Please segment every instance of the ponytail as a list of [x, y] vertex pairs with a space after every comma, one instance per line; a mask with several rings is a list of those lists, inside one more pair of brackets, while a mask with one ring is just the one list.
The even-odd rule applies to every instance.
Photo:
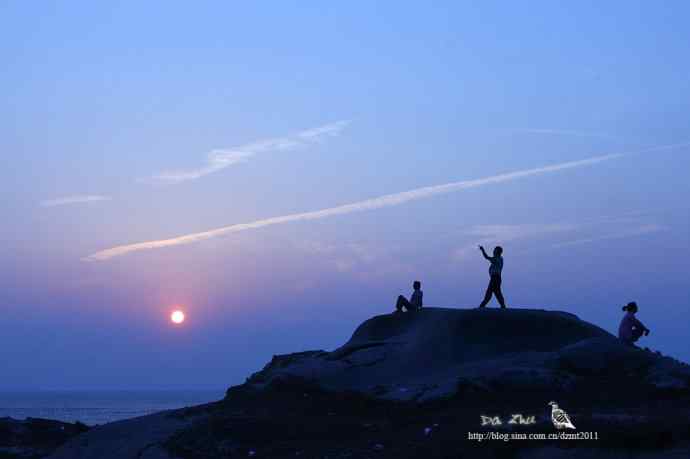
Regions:
[[636, 302], [631, 302], [621, 308], [624, 311], [637, 312], [638, 308]]

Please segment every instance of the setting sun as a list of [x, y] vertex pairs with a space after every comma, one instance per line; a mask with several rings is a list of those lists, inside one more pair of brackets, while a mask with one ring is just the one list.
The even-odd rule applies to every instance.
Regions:
[[185, 313], [179, 310], [176, 310], [171, 313], [170, 319], [173, 323], [178, 324], [179, 324], [183, 323], [185, 319]]

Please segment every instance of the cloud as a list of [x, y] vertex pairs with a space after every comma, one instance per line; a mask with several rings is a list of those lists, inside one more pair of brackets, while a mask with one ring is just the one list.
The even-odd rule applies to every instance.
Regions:
[[539, 237], [552, 234], [576, 231], [581, 226], [573, 223], [546, 223], [542, 224], [522, 224], [510, 225], [506, 224], [478, 225], [472, 227], [464, 233], [468, 235], [478, 237], [478, 239], [471, 244], [456, 250], [452, 253], [452, 258], [458, 260], [464, 258], [470, 254], [474, 255], [478, 245], [498, 244], [499, 243], [503, 244], [509, 241]]
[[624, 154], [611, 154], [582, 160], [567, 162], [536, 168], [501, 174], [473, 180], [461, 181], [438, 185], [419, 188], [403, 192], [386, 195], [357, 202], [320, 210], [286, 215], [263, 219], [248, 223], [236, 224], [203, 232], [190, 234], [168, 239], [149, 241], [119, 246], [97, 252], [88, 256], [83, 260], [90, 261], [100, 261], [138, 251], [188, 244], [232, 233], [260, 228], [297, 221], [307, 221], [400, 205], [408, 202], [427, 198], [438, 195], [539, 175], [575, 168], [593, 165], [606, 161], [622, 157]]
[[553, 248], [562, 248], [608, 240], [625, 238], [649, 234], [661, 231], [666, 228], [657, 224], [645, 224], [637, 227], [626, 229], [621, 231], [594, 237], [584, 238], [558, 243], [552, 245]]
[[664, 230], [664, 226], [648, 221], [647, 214], [640, 212], [630, 212], [619, 215], [597, 217], [573, 222], [544, 223], [530, 224], [504, 225], [499, 224], [489, 225], [477, 225], [466, 230], [463, 234], [479, 237], [473, 243], [455, 250], [451, 254], [451, 259], [460, 260], [476, 254], [477, 245], [504, 244], [509, 241], [528, 239], [541, 239], [558, 235], [572, 238], [563, 242], [558, 242], [545, 246], [540, 244], [540, 248], [560, 248], [612, 239], [617, 239], [648, 234]]
[[561, 129], [537, 128], [516, 128], [514, 129], [506, 129], [504, 130], [513, 133], [534, 134], [555, 135], [590, 138], [597, 138], [615, 140], [622, 140], [622, 138], [613, 135], [584, 131]]
[[317, 255], [320, 260], [325, 260], [334, 266], [337, 271], [342, 272], [356, 271], [360, 273], [372, 271], [371, 269], [379, 266], [378, 262], [385, 261], [384, 265], [389, 265], [392, 261], [389, 250], [385, 250], [379, 245], [358, 242], [338, 243], [324, 243], [316, 241], [298, 241], [294, 243], [296, 249], [300, 250], [308, 254]]
[[236, 164], [246, 162], [250, 158], [259, 153], [275, 151], [287, 151], [306, 146], [310, 144], [317, 143], [327, 137], [333, 137], [339, 135], [342, 130], [349, 125], [350, 121], [342, 120], [333, 123], [295, 133], [295, 134], [283, 137], [263, 140], [227, 149], [220, 149], [212, 150], [208, 155], [205, 165], [199, 168], [188, 170], [182, 170], [164, 171], [146, 180], [156, 183], [175, 184], [190, 180], [194, 180]]
[[504, 240], [511, 240], [558, 232], [571, 231], [577, 228], [577, 225], [568, 223], [548, 223], [546, 224], [540, 224], [492, 225], [478, 225], [471, 228], [466, 233], [471, 235], [482, 236], [484, 240], [489, 241]]
[[86, 261], [100, 261], [138, 251], [188, 244], [233, 233], [297, 221], [308, 221], [404, 204], [411, 201], [423, 199], [438, 195], [499, 183], [565, 170], [593, 165], [626, 156], [686, 147], [690, 146], [690, 142], [663, 145], [626, 153], [611, 154], [594, 157], [582, 160], [566, 162], [542, 167], [511, 172], [473, 180], [461, 181], [438, 185], [419, 188], [403, 192], [391, 194], [321, 210], [292, 214], [263, 219], [248, 223], [235, 224], [203, 232], [195, 233], [167, 239], [149, 241], [119, 246], [100, 251], [83, 258]]
[[112, 200], [112, 198], [107, 196], [97, 195], [73, 195], [75, 196], [70, 196], [41, 201], [40, 204], [43, 207], [49, 207], [83, 203]]

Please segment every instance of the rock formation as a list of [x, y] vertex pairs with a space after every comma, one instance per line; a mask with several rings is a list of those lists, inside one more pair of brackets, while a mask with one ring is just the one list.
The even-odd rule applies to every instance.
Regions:
[[247, 384], [259, 389], [276, 378], [299, 378], [316, 383], [326, 389], [336, 391], [351, 390], [386, 399], [425, 401], [452, 396], [465, 389], [489, 390], [493, 387], [518, 391], [568, 390], [580, 383], [591, 383], [594, 376], [603, 372], [624, 375], [638, 370], [643, 381], [660, 388], [685, 388], [690, 374], [686, 367], [671, 359], [625, 345], [609, 333], [568, 313], [552, 311], [523, 309], [474, 309], [470, 310], [427, 308], [417, 313], [388, 314], [374, 317], [360, 325], [346, 344], [332, 352], [314, 351], [275, 356], [265, 368], [248, 379]]
[[[52, 459], [271, 457], [513, 457], [534, 458], [584, 457], [573, 455], [574, 448], [588, 451], [585, 457], [615, 458], [623, 452], [631, 457], [660, 458], [672, 453], [686, 458], [690, 449], [690, 369], [687, 365], [652, 352], [624, 345], [609, 333], [568, 313], [530, 309], [484, 310], [425, 308], [421, 312], [379, 315], [361, 323], [347, 343], [331, 352], [317, 350], [276, 356], [243, 384], [230, 388], [224, 401], [100, 426], [73, 439], [56, 451]], [[599, 441], [477, 441], [469, 438], [470, 433], [554, 433], [548, 402], [553, 399], [566, 408], [579, 432], [598, 432]], [[506, 422], [517, 412], [535, 420], [519, 426]], [[482, 416], [504, 419], [501, 425], [482, 426]]]
[[69, 439], [88, 430], [86, 425], [78, 423], [74, 424], [51, 420], [35, 418], [29, 418], [25, 420], [19, 420], [7, 418], [0, 418], [0, 458], [31, 458], [44, 457]]

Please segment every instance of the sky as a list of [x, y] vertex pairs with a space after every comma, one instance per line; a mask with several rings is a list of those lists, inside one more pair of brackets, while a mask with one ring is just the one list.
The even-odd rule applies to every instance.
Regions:
[[[421, 280], [426, 306], [476, 308], [486, 288], [488, 266], [476, 246], [504, 246], [503, 288], [509, 307], [568, 311], [615, 334], [626, 302], [638, 301], [639, 317], [652, 332], [641, 344], [686, 361], [690, 291], [686, 265], [690, 255], [690, 77], [689, 3], [683, 2], [454, 2], [194, 2], [6, 2], [0, 3], [0, 150], [2, 157], [0, 172], [0, 362], [4, 363], [0, 389], [52, 389], [221, 388], [240, 383], [277, 354], [339, 347], [365, 319], [392, 311], [397, 294], [409, 295], [413, 279]], [[174, 309], [184, 310], [187, 321], [176, 327], [168, 318]]]

